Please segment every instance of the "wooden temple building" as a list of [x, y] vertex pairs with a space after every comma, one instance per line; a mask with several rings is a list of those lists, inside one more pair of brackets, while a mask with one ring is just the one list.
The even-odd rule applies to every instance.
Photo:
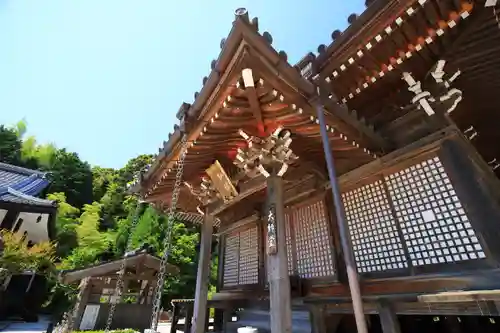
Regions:
[[[268, 314], [261, 329], [273, 333], [300, 332], [294, 323], [300, 314], [307, 313], [308, 331], [324, 332], [498, 332], [500, 273], [500, 182], [500, 132], [496, 128], [500, 115], [500, 44], [499, 5], [496, 1], [432, 0], [373, 0], [361, 15], [351, 15], [346, 31], [333, 31], [331, 44], [318, 46], [318, 54], [309, 53], [296, 66], [289, 63], [285, 52], [273, 49], [271, 34], [259, 31], [258, 18], [250, 18], [246, 9], [238, 9], [229, 35], [221, 43], [221, 51], [192, 104], [183, 103], [177, 114], [179, 121], [159, 152], [156, 160], [133, 187], [145, 201], [167, 207], [178, 189], [177, 211], [194, 215], [201, 224], [202, 236], [195, 301], [193, 307], [192, 333], [204, 333], [207, 306], [229, 313], [241, 308], [240, 316], [257, 310]], [[218, 292], [207, 302], [211, 234], [219, 236], [219, 257]], [[182, 181], [176, 178], [179, 167], [183, 167]], [[234, 327], [224, 324], [222, 329], [229, 333]], [[183, 155], [184, 141], [188, 152]]]

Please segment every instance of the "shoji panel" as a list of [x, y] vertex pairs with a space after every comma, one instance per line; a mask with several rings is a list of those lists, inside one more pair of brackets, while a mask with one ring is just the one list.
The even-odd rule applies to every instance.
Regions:
[[239, 285], [250, 284], [258, 284], [259, 255], [258, 232], [257, 225], [251, 228], [244, 231], [240, 232], [239, 265]]
[[333, 276], [335, 271], [332, 244], [330, 237], [329, 221], [325, 209], [323, 199], [308, 205], [299, 206], [291, 211], [290, 216], [293, 225], [295, 246], [297, 274], [303, 278], [309, 278]]
[[386, 177], [387, 185], [394, 204], [396, 215], [400, 223], [411, 261], [414, 266], [443, 263], [451, 263], [474, 259], [485, 258], [485, 254], [473, 229], [466, 213], [449, 179], [441, 162], [437, 156]]
[[239, 232], [234, 232], [234, 233], [227, 235], [225, 243], [224, 262], [224, 269], [223, 286], [234, 286], [238, 284], [239, 268]]
[[225, 287], [230, 287], [238, 285], [257, 284], [259, 279], [259, 230], [256, 224], [251, 227], [240, 231], [236, 231], [226, 236], [224, 259], [224, 274], [223, 283]]
[[373, 183], [361, 187], [343, 194], [343, 200], [357, 267], [360, 273], [374, 272], [405, 268], [407, 267], [407, 262], [403, 248], [403, 245], [399, 236], [396, 223], [389, 205], [389, 200], [386, 193], [383, 182], [380, 180]]
[[293, 252], [294, 250], [292, 238], [292, 219], [290, 214], [285, 214], [286, 232], [286, 241], [287, 253], [288, 269], [289, 275], [293, 275], [295, 266]]

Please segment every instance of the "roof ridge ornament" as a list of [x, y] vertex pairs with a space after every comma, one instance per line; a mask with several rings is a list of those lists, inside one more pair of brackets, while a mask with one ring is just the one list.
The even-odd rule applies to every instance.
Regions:
[[238, 8], [237, 8], [234, 13], [235, 15], [235, 19], [242, 19], [247, 22], [249, 22], [249, 16], [248, 11], [246, 8], [242, 7]]

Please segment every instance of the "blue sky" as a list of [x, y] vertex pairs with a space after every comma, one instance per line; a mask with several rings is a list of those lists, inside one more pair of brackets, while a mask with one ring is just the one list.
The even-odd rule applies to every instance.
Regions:
[[309, 51], [316, 51], [318, 44], [329, 44], [331, 31], [347, 27], [347, 15], [364, 11], [364, 0], [310, 0], [306, 1], [246, 0], [179, 1], [157, 0], [0, 0], [0, 124], [12, 124], [23, 118], [27, 119], [29, 135], [35, 135], [39, 142], [50, 142], [78, 153], [80, 157], [93, 165], [119, 168], [130, 158], [142, 153], [155, 153], [173, 127], [176, 112], [183, 101], [192, 102], [194, 92], [201, 89], [202, 78], [210, 73], [210, 62], [218, 56], [220, 40], [228, 35], [234, 16], [234, 10], [239, 7], [247, 8], [251, 17], [259, 16], [260, 31], [268, 31], [273, 35], [275, 49], [287, 51], [289, 61], [293, 64]]

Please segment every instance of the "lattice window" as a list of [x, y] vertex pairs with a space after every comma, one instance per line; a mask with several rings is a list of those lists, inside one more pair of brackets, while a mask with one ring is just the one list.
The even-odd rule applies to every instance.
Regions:
[[290, 214], [285, 214], [286, 232], [286, 245], [287, 251], [288, 271], [289, 275], [293, 275], [294, 273], [294, 266], [293, 249], [292, 236], [291, 223], [291, 219]]
[[224, 275], [223, 282], [224, 286], [234, 286], [238, 284], [239, 266], [239, 233], [238, 232], [227, 235], [225, 243], [224, 262]]
[[366, 185], [351, 191], [347, 192], [342, 195], [354, 253], [358, 271], [362, 273], [382, 271], [405, 268], [407, 267], [407, 262], [402, 243], [399, 236], [396, 223], [389, 205], [389, 201], [384, 187], [382, 181], [377, 181], [371, 184]]
[[258, 230], [257, 225], [240, 233], [240, 247], [239, 270], [239, 285], [248, 284], [258, 284], [259, 253], [258, 234]]
[[295, 238], [296, 264], [298, 275], [304, 278], [309, 278], [331, 276], [335, 273], [332, 245], [330, 240], [328, 224], [329, 222], [325, 209], [323, 201], [319, 201], [312, 204], [296, 208], [291, 212], [291, 216]]
[[237, 231], [230, 234], [226, 237], [226, 241], [224, 257], [224, 286], [228, 287], [232, 286], [258, 283], [259, 263], [259, 237], [257, 225], [240, 232]]
[[480, 259], [486, 257], [464, 209], [449, 179], [439, 158], [435, 157], [396, 173], [389, 175], [386, 179], [389, 190], [408, 250], [411, 261], [414, 266], [419, 266], [431, 264], [450, 263], [473, 259]]

